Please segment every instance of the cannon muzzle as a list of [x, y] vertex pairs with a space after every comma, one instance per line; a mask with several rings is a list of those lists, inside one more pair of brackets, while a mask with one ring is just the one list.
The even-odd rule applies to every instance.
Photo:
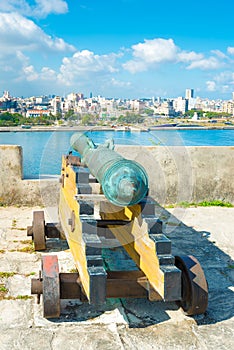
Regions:
[[125, 206], [137, 204], [145, 197], [148, 191], [148, 177], [144, 168], [138, 163], [134, 161], [126, 159], [116, 152], [114, 150], [114, 144], [112, 140], [108, 140], [105, 144], [96, 146], [92, 140], [84, 134], [80, 133], [75, 133], [71, 138], [70, 143], [72, 148], [80, 154], [82, 158], [82, 163], [88, 167], [91, 173], [98, 181], [106, 198], [112, 203], [119, 206]]

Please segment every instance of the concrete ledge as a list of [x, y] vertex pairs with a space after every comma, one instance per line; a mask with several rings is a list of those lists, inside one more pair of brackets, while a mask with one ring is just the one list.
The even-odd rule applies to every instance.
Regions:
[[0, 165], [1, 163], [0, 172], [0, 204], [31, 205], [37, 205], [41, 206], [49, 205], [54, 206], [58, 204], [59, 188], [59, 177], [50, 179], [24, 180], [23, 175], [22, 161], [23, 157], [23, 151], [21, 146], [13, 145], [0, 145]]
[[[161, 205], [172, 203], [178, 203], [183, 201], [192, 202], [198, 202], [206, 200], [222, 200], [234, 203], [234, 147], [188, 147], [178, 146], [174, 147], [156, 146], [122, 146], [118, 145], [115, 150], [124, 156], [124, 157], [135, 160], [144, 166], [149, 176], [150, 190], [150, 195], [156, 199]], [[9, 204], [55, 206], [58, 202], [59, 190], [59, 183], [58, 178], [31, 180], [26, 180], [22, 179], [22, 161], [23, 151], [21, 146], [13, 145], [0, 145], [0, 203]]]

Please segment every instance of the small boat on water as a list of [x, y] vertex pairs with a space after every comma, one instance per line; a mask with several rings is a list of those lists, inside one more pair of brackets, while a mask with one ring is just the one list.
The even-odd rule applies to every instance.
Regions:
[[168, 124], [164, 124], [154, 125], [150, 127], [151, 129], [165, 127], [176, 127], [177, 125], [177, 123], [166, 123]]
[[31, 125], [21, 125], [21, 128], [24, 129], [31, 129]]
[[177, 127], [183, 127], [188, 128], [199, 127], [199, 128], [203, 127], [203, 125], [195, 124], [186, 124], [180, 123], [182, 124], [177, 124]]
[[134, 132], [142, 132], [146, 131], [145, 132], [149, 131], [148, 129], [144, 127], [140, 127], [140, 126], [138, 127], [134, 126], [134, 127], [130, 125], [123, 125], [119, 126], [114, 125], [110, 126], [116, 131], [126, 131], [131, 132], [129, 131]]

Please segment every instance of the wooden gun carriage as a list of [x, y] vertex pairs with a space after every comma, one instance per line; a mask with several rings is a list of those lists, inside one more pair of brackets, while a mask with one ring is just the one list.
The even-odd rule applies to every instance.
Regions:
[[[113, 145], [110, 141], [98, 147], [85, 135], [77, 133], [71, 139], [71, 147], [80, 153], [81, 158], [72, 154], [63, 157], [60, 182], [59, 213], [59, 225], [45, 223], [43, 211], [34, 211], [32, 226], [28, 227], [28, 235], [32, 236], [36, 251], [46, 251], [46, 238], [65, 238], [71, 251], [78, 272], [60, 273], [57, 256], [43, 254], [40, 274], [38, 279], [32, 279], [31, 284], [32, 294], [42, 295], [44, 318], [54, 318], [60, 316], [60, 299], [78, 299], [94, 304], [104, 303], [107, 298], [148, 298], [152, 301], [176, 301], [187, 315], [192, 315], [204, 313], [207, 307], [208, 299], [208, 290], [205, 275], [197, 259], [192, 256], [173, 256], [171, 252], [171, 242], [162, 232], [162, 222], [155, 215], [155, 201], [148, 196], [148, 178], [143, 167], [135, 162], [127, 160], [113, 150]], [[115, 269], [111, 268], [105, 260], [105, 252], [109, 250], [113, 255], [119, 245], [125, 253], [126, 263], [124, 269], [118, 266], [118, 256], [116, 256]], [[100, 191], [93, 193], [94, 183], [98, 180]], [[128, 264], [129, 258], [135, 264]]]

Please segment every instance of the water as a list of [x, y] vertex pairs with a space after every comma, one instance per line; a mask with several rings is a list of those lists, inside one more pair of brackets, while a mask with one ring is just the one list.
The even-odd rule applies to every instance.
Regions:
[[[70, 138], [75, 131], [45, 132], [0, 132], [0, 144], [10, 144], [21, 145], [23, 148], [23, 158], [24, 178], [37, 178], [42, 175], [59, 175], [61, 166], [61, 158], [63, 154], [67, 154], [70, 150]], [[212, 130], [195, 130], [187, 129], [185, 130], [156, 130], [148, 132], [144, 132], [108, 131], [90, 131], [86, 134], [93, 139], [96, 144], [104, 143], [108, 139], [113, 138], [116, 144], [136, 145], [183, 146], [234, 146], [234, 130], [220, 130], [216, 129]]]

